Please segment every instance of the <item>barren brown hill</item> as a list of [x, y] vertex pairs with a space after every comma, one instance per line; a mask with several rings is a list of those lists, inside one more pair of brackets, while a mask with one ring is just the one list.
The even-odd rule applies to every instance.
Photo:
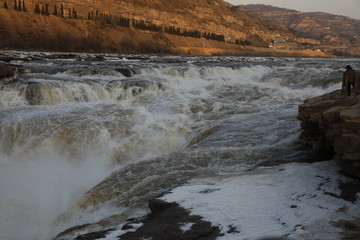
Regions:
[[249, 15], [265, 20], [269, 20], [282, 25], [294, 32], [298, 37], [312, 38], [318, 40], [318, 43], [308, 44], [302, 45], [306, 48], [318, 48], [326, 50], [338, 55], [353, 56], [360, 56], [360, 20], [342, 16], [319, 12], [306, 13], [288, 9], [269, 6], [267, 5], [255, 4], [253, 5], [241, 5], [240, 7], [244, 8]]
[[[221, 0], [199, 0], [195, 1], [187, 0], [125, 0], [121, 1], [111, 0], [69, 0], [63, 1], [43, 0], [37, 1], [29, 0], [25, 0], [30, 12], [35, 8], [35, 3], [39, 3], [41, 8], [47, 4], [51, 13], [56, 4], [58, 11], [63, 4], [66, 17], [75, 8], [79, 17], [87, 18], [89, 12], [98, 13], [103, 13], [115, 16], [120, 16], [137, 20], [143, 20], [150, 23], [166, 26], [170, 25], [184, 29], [196, 30], [225, 35], [228, 39], [245, 39], [252, 34], [257, 34], [264, 35], [263, 32], [269, 32], [269, 30], [262, 26], [257, 20], [249, 16], [244, 12], [240, 15], [232, 12], [229, 4]], [[251, 26], [244, 25], [251, 22]], [[13, 4], [11, 3], [10, 9]]]
[[[274, 35], [280, 34], [290, 41], [297, 39], [295, 35], [282, 26], [273, 23], [266, 25], [262, 21], [249, 15], [242, 10], [231, 5], [221, 0], [199, 0], [195, 1], [185, 0], [180, 1], [168, 0], [125, 0], [121, 1], [109, 0], [78, 0], [56, 1], [44, 0], [38, 1], [24, 0], [27, 12], [15, 11], [13, 2], [7, 4], [9, 9], [3, 9], [4, 0], [0, 0], [0, 49], [26, 49], [72, 51], [107, 51], [129, 53], [170, 53], [193, 54], [231, 54], [283, 56], [294, 55], [317, 55], [326, 56], [322, 53], [299, 52], [293, 51], [277, 51], [255, 47], [267, 47]], [[142, 23], [146, 28], [137, 27], [133, 25], [127, 26], [116, 24], [119, 18]], [[173, 28], [182, 33], [186, 31], [196, 34], [201, 33], [198, 37], [180, 36], [176, 33], [164, 32], [164, 28]], [[34, 10], [37, 4], [42, 11], [49, 9], [47, 14], [35, 14]], [[149, 26], [155, 26], [158, 30], [150, 29]], [[64, 9], [60, 17], [60, 9]], [[216, 38], [217, 41], [207, 40]], [[54, 10], [56, 6], [57, 17]]]

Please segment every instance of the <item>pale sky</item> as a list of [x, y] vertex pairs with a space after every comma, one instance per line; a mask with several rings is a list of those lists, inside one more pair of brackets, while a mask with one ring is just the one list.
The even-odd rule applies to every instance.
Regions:
[[231, 3], [235, 5], [250, 4], [263, 4], [292, 9], [299, 11], [306, 12], [317, 12], [317, 11], [340, 15], [347, 16], [357, 19], [360, 19], [360, 0], [224, 0]]

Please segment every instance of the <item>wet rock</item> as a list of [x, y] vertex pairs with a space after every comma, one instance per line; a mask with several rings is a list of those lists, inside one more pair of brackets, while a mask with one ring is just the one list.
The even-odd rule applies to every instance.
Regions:
[[[341, 182], [339, 183], [339, 187], [341, 190], [341, 192], [340, 197], [345, 200], [348, 201], [355, 203], [358, 201], [358, 197], [357, 196], [360, 192], [360, 179], [357, 179], [357, 182], [356, 180], [348, 182]], [[360, 232], [359, 233], [360, 235]]]
[[83, 224], [85, 225], [76, 226], [72, 227], [57, 235], [54, 239], [63, 239], [67, 238], [65, 236], [72, 233], [73, 232], [77, 231], [78, 230], [82, 230], [91, 225], [89, 224]]
[[335, 160], [345, 173], [353, 176], [360, 177], [360, 103], [358, 97], [346, 97], [340, 89], [333, 92], [320, 96], [305, 100], [303, 104], [299, 106], [299, 113], [297, 118], [301, 121], [301, 127], [302, 129], [301, 138], [312, 145], [313, 148], [333, 153]]
[[269, 238], [265, 238], [257, 239], [258, 240], [285, 240], [287, 239], [276, 237], [267, 237]]
[[[123, 219], [120, 219], [117, 223], [113, 221], [108, 225], [100, 224], [100, 222], [93, 224], [89, 224], [71, 228], [61, 233], [54, 238], [56, 240], [87, 240], [104, 239], [107, 235], [111, 233], [114, 239], [129, 240], [141, 240], [145, 239], [160, 240], [215, 240], [217, 237], [222, 236], [218, 227], [212, 226], [210, 222], [205, 221], [199, 216], [190, 215], [189, 211], [181, 207], [176, 203], [171, 203], [165, 202], [159, 199], [154, 199], [149, 202], [149, 207], [151, 211], [150, 215], [141, 218], [129, 219], [124, 223]], [[232, 228], [233, 232], [237, 232], [237, 228]], [[185, 225], [189, 226], [186, 228], [181, 228]]]
[[79, 236], [74, 239], [75, 240], [92, 240], [101, 239], [105, 238], [108, 233], [115, 230], [116, 229], [107, 229], [102, 231], [90, 233], [82, 235]]
[[149, 201], [149, 207], [153, 215], [155, 215], [159, 214], [172, 206], [177, 205], [174, 203], [170, 203], [163, 201], [159, 199], [154, 199]]
[[78, 55], [80, 56], [76, 56], [76, 60], [79, 61], [105, 61], [105, 60], [104, 56], [98, 55], [94, 56], [90, 55]]
[[228, 229], [227, 233], [240, 233], [240, 231], [235, 227], [231, 225], [228, 226], [229, 230]]
[[26, 91], [25, 93], [26, 99], [30, 105], [41, 105], [43, 101], [43, 99], [47, 96], [45, 95], [50, 95], [50, 91], [44, 91], [43, 88], [44, 86], [39, 83], [33, 82], [28, 82], [27, 85]]
[[123, 68], [116, 68], [118, 69], [114, 69], [117, 71], [123, 75], [123, 76], [127, 77], [131, 77], [135, 75], [135, 71], [133, 69]]
[[[125, 240], [139, 240], [143, 239], [162, 240], [193, 240], [197, 239], [210, 240], [215, 239], [222, 235], [219, 228], [212, 226], [210, 222], [205, 221], [199, 216], [190, 215], [189, 211], [181, 207], [176, 203], [170, 203], [157, 199], [156, 199], [149, 202], [149, 206], [152, 212], [152, 213], [147, 219], [143, 221], [143, 225], [134, 232], [128, 232], [125, 234], [120, 236], [120, 239]], [[191, 224], [191, 228], [187, 230], [182, 230], [181, 227], [186, 224]]]
[[10, 82], [16, 80], [17, 80], [17, 74], [16, 69], [12, 68], [10, 65], [3, 63], [0, 62], [0, 84], [1, 82], [4, 83]]
[[55, 53], [57, 54], [52, 54], [46, 55], [46, 58], [51, 59], [76, 59], [77, 55], [78, 54], [70, 53]]
[[151, 88], [149, 87], [154, 86], [158, 87], [159, 86], [155, 83], [154, 82], [142, 79], [130, 79], [128, 80], [122, 80], [121, 82], [117, 81], [110, 81], [109, 84], [115, 85], [119, 84], [122, 85], [123, 89], [127, 90], [128, 89], [133, 87], [137, 87], [145, 89]]
[[220, 130], [220, 126], [215, 126], [213, 127], [212, 127], [203, 131], [193, 138], [190, 142], [187, 147], [190, 147], [197, 144], [203, 140]]
[[[111, 89], [112, 88], [118, 88], [120, 87], [127, 91], [128, 90], [130, 90], [133, 96], [139, 95], [140, 94], [149, 89], [157, 90], [162, 88], [162, 86], [160, 83], [146, 80], [142, 79], [137, 79], [131, 78], [133, 79], [128, 79], [120, 81], [110, 81], [107, 86], [107, 88]], [[121, 99], [121, 97], [118, 98]]]
[[334, 222], [332, 222], [332, 225], [338, 228], [342, 229], [341, 235], [341, 239], [346, 240], [359, 240], [360, 238], [360, 218], [355, 219], [357, 220], [351, 221], [345, 220], [341, 220]]

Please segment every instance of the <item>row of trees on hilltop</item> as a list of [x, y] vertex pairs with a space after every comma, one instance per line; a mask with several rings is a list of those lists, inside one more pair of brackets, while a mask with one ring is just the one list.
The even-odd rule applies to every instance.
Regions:
[[[75, 8], [69, 9], [65, 9], [63, 4], [61, 4], [59, 11], [57, 5], [54, 6], [54, 9], [52, 13], [54, 16], [63, 17], [73, 18], [77, 19], [78, 18], [76, 9]], [[50, 16], [50, 12], [48, 4], [43, 4], [39, 5], [41, 4], [37, 2], [35, 4], [34, 12], [35, 14], [39, 14], [47, 16]], [[27, 12], [28, 10], [25, 4], [25, 0], [14, 0], [13, 7], [14, 10], [18, 11]], [[6, 1], [5, 1], [3, 5], [4, 10], [5, 9], [9, 9], [9, 7]]]
[[[78, 18], [77, 13], [78, 12], [74, 9], [76, 8], [69, 9], [65, 9], [63, 4], [62, 3], [59, 10], [56, 4], [54, 7], [54, 9], [52, 13], [54, 16], [61, 17], [65, 17], [77, 19]], [[35, 5], [35, 9], [34, 10], [35, 14], [39, 14], [49, 16], [50, 14], [49, 8], [48, 4], [42, 5], [40, 9], [40, 3], [36, 3]]]
[[169, 34], [183, 36], [197, 38], [202, 38], [219, 41], [225, 42], [225, 36], [220, 34], [202, 32], [198, 30], [185, 30], [178, 27], [172, 26], [167, 26], [150, 23], [143, 20], [137, 20], [123, 17], [119, 16], [113, 16], [109, 14], [103, 14], [105, 13], [98, 14], [98, 11], [94, 16], [94, 12], [88, 12], [88, 20], [97, 20], [108, 24], [126, 27], [132, 27], [141, 30], [163, 33], [167, 33]]
[[[208, 32], [203, 32], [198, 30], [194, 30], [182, 29], [178, 27], [172, 26], [168, 26], [160, 25], [144, 21], [145, 20], [137, 20], [120, 16], [112, 16], [107, 12], [99, 13], [97, 10], [95, 14], [92, 10], [92, 12], [88, 12], [88, 20], [92, 20], [99, 21], [103, 23], [109, 24], [117, 26], [130, 27], [136, 28], [136, 29], [169, 34], [189, 37], [198, 38], [204, 38], [209, 40], [213, 40], [217, 41], [226, 42], [225, 36], [221, 34], [210, 33]], [[248, 39], [243, 40], [239, 39], [233, 41], [232, 43], [239, 45], [251, 46], [264, 47], [268, 47], [267, 42], [263, 40], [260, 36], [256, 35], [249, 35]]]
[[[178, 27], [173, 26], [169, 26], [159, 25], [147, 22], [143, 20], [138, 20], [127, 18], [120, 16], [113, 16], [106, 12], [99, 13], [97, 9], [94, 13], [94, 11], [88, 12], [87, 20], [91, 20], [98, 21], [102, 23], [110, 24], [116, 26], [131, 27], [136, 29], [169, 34], [189, 37], [198, 38], [204, 38], [209, 40], [213, 40], [217, 41], [226, 42], [224, 35], [199, 31], [200, 30], [194, 30], [182, 29]], [[85, 19], [84, 17], [78, 16], [75, 8], [69, 9], [71, 8], [66, 9], [62, 3], [59, 9], [55, 3], [52, 13], [50, 12], [48, 4], [41, 4], [36, 1], [34, 12], [36, 14], [40, 14], [46, 16], [53, 15], [59, 17], [78, 19]], [[266, 47], [266, 43], [259, 37], [251, 36], [249, 40], [236, 40], [232, 43], [240, 45], [250, 45]], [[26, 12], [27, 10], [24, 0], [14, 0], [13, 8], [14, 10]], [[10, 9], [5, 0], [3, 8]]]
[[25, 5], [25, 1], [23, 0], [24, 1], [19, 0], [18, 2], [15, 0], [14, 1], [14, 10], [26, 12], [27, 10]]
[[[25, 1], [23, 0], [24, 1], [18, 0], [20, 1], [14, 0], [14, 5], [13, 3], [14, 7], [13, 5], [14, 10], [19, 11], [21, 11], [26, 12], [27, 10], [26, 6], [25, 5]], [[5, 9], [9, 9], [7, 2], [5, 1], [3, 5], [4, 10]]]
[[46, 4], [44, 5], [46, 6], [42, 5], [40, 10], [40, 4], [38, 3], [35, 4], [35, 8], [34, 10], [35, 14], [39, 14], [48, 16], [50, 15], [49, 8], [48, 4]]

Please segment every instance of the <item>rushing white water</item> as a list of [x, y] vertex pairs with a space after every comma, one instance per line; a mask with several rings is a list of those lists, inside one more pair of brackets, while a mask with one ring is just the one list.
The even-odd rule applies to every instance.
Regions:
[[27, 70], [19, 74], [19, 81], [0, 85], [0, 238], [5, 240], [26, 238], [31, 239], [48, 239], [68, 227], [98, 221], [119, 211], [137, 206], [169, 188], [181, 184], [189, 179], [236, 173], [251, 169], [264, 162], [277, 163], [281, 162], [306, 160], [311, 155], [297, 143], [299, 124], [295, 118], [298, 105], [303, 99], [330, 91], [340, 87], [339, 79], [344, 66], [350, 63], [360, 69], [360, 61], [353, 59], [244, 58], [238, 57], [174, 57], [73, 54], [29, 53], [8, 52], [0, 56], [14, 59], [13, 64], [22, 66]]

